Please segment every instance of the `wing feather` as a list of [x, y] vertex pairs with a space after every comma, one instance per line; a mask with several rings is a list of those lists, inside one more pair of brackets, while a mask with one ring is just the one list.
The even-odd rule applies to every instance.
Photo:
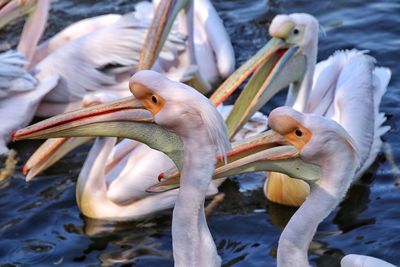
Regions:
[[13, 50], [11, 50], [0, 54], [0, 99], [4, 98], [16, 93], [21, 92], [29, 91], [34, 89], [37, 84], [37, 80], [27, 71], [22, 67], [28, 63], [25, 59], [22, 54]]
[[[37, 68], [39, 72], [38, 77], [44, 77], [50, 73], [58, 73], [63, 79], [56, 88], [46, 96], [45, 100], [49, 102], [63, 102], [78, 101], [86, 94], [98, 90], [102, 88], [106, 90], [128, 90], [125, 82], [121, 83], [121, 77], [128, 79], [138, 61], [141, 49], [146, 35], [149, 22], [145, 20], [138, 20], [135, 13], [130, 13], [123, 16], [110, 26], [95, 31], [72, 41], [64, 45], [38, 64]], [[170, 55], [168, 51], [177, 43], [181, 43], [182, 48], [184, 44], [184, 40], [175, 34], [169, 35], [173, 37], [167, 41], [161, 56], [172, 57], [176, 55]]]

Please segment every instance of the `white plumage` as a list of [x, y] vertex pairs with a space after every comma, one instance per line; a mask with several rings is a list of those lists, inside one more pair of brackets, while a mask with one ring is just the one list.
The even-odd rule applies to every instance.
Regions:
[[[344, 127], [354, 139], [359, 152], [362, 164], [357, 172], [355, 179], [359, 178], [374, 161], [382, 145], [381, 136], [387, 132], [390, 128], [389, 126], [382, 126], [386, 119], [383, 113], [378, 112], [381, 100], [387, 88], [391, 75], [391, 71], [387, 68], [379, 67], [375, 67], [375, 59], [366, 54], [366, 51], [349, 50], [347, 51], [338, 51], [332, 56], [326, 60], [317, 64], [314, 79], [314, 86], [311, 93], [306, 112], [323, 115], [336, 121]], [[336, 76], [336, 80], [331, 78]]]

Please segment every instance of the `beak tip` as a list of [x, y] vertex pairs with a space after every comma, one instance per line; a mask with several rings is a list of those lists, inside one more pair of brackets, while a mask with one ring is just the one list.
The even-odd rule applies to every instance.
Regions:
[[17, 140], [15, 138], [16, 132], [17, 131], [13, 131], [11, 134], [11, 139], [13, 142]]
[[20, 132], [19, 134], [20, 130], [16, 130], [12, 132], [10, 136], [11, 137], [11, 141], [13, 142], [21, 140], [20, 136], [21, 136]]
[[32, 181], [35, 176], [36, 175], [31, 175], [33, 174], [29, 171], [24, 175], [26, 175], [25, 180], [27, 182], [28, 182]]
[[25, 165], [22, 170], [22, 173], [25, 175], [28, 173], [29, 169], [27, 165]]

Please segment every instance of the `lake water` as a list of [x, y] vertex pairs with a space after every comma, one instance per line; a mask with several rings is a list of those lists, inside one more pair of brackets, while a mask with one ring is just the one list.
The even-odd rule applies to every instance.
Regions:
[[[343, 202], [319, 227], [311, 247], [309, 258], [313, 266], [338, 266], [341, 256], [351, 253], [369, 254], [400, 265], [400, 171], [398, 167], [400, 160], [399, 104], [400, 100], [399, 60], [400, 36], [400, 1], [348, 1], [238, 0], [234, 1], [217, 0], [213, 1], [224, 21], [233, 42], [238, 64], [242, 63], [268, 41], [267, 29], [272, 18], [279, 13], [305, 12], [316, 15], [326, 34], [321, 33], [319, 45], [319, 60], [325, 59], [337, 49], [355, 48], [370, 51], [380, 65], [391, 68], [393, 76], [380, 108], [388, 115], [387, 124], [393, 129], [383, 137], [385, 144], [380, 155], [367, 173], [352, 186]], [[90, 220], [80, 214], [75, 201], [75, 182], [89, 146], [80, 148], [50, 169], [36, 182], [26, 183], [21, 172], [21, 166], [39, 143], [28, 141], [12, 144], [19, 153], [19, 168], [13, 176], [0, 184], [0, 266], [7, 266], [129, 266], [172, 266], [171, 239], [171, 211], [166, 211], [158, 217], [138, 222], [116, 223]], [[276, 266], [276, 249], [280, 233], [295, 209], [269, 203], [264, 197], [262, 191], [263, 178], [258, 173], [233, 178], [224, 183], [220, 190], [226, 194], [225, 201], [219, 205], [215, 213], [207, 219], [224, 266]], [[90, 16], [111, 12], [124, 13], [133, 10], [135, 1], [70, 1], [53, 2], [46, 38], [72, 22]], [[0, 33], [2, 47], [15, 44], [22, 24], [18, 23]], [[266, 112], [283, 103], [283, 93], [262, 110]]]

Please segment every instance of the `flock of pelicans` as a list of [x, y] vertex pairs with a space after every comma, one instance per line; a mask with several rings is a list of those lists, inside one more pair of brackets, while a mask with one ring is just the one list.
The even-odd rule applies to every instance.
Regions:
[[[264, 191], [271, 201], [298, 207], [278, 240], [277, 266], [309, 266], [307, 252], [318, 225], [340, 202], [350, 185], [372, 164], [382, 144], [381, 137], [390, 128], [382, 125], [386, 117], [378, 110], [392, 73], [389, 69], [375, 66], [375, 60], [363, 51], [338, 51], [328, 59], [317, 64], [318, 36], [319, 24], [313, 16], [306, 14], [277, 15], [268, 29], [272, 39], [255, 55], [235, 71], [234, 51], [222, 22], [209, 0], [157, 1], [137, 4], [136, 11], [125, 15], [110, 14], [87, 19], [73, 24], [43, 43], [37, 44], [45, 28], [50, 0], [0, 1], [0, 27], [29, 12], [17, 50], [0, 53], [0, 86], [1, 154], [8, 154], [7, 141], [13, 140], [50, 138], [29, 159], [23, 170], [29, 180], [56, 162], [75, 147], [96, 138], [78, 178], [75, 197], [83, 215], [96, 219], [123, 220], [137, 219], [173, 207], [172, 235], [175, 266], [221, 266], [221, 261], [207, 224], [204, 209], [205, 197], [216, 194], [221, 183], [232, 174], [256, 171], [268, 171]], [[289, 90], [285, 106], [273, 110], [268, 117], [269, 132], [266, 118], [257, 111], [277, 93], [288, 86]], [[358, 255], [347, 255], [342, 259], [341, 266], [395, 266], [375, 258]], [[221, 105], [245, 80], [249, 80], [233, 107]], [[33, 116], [52, 117], [27, 127]], [[224, 80], [208, 100], [204, 95]]]

